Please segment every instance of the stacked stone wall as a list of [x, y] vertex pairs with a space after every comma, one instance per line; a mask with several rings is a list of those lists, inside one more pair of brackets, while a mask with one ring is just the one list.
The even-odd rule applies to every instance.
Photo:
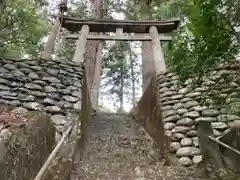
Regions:
[[59, 140], [60, 136], [66, 127], [65, 126], [71, 113], [81, 109], [81, 87], [83, 76], [83, 71], [82, 64], [75, 63], [70, 61], [58, 60], [54, 60], [48, 61], [44, 60], [24, 59], [6, 59], [0, 58], [0, 104], [5, 104], [16, 108], [16, 111], [22, 112], [39, 110], [47, 112], [51, 119], [55, 125], [57, 131], [56, 136], [57, 140]]
[[157, 86], [158, 91], [160, 94], [160, 99], [157, 100], [161, 103], [163, 112], [165, 133], [170, 139], [169, 148], [170, 152], [175, 153], [181, 164], [186, 166], [199, 163], [202, 159], [199, 146], [195, 124], [198, 120], [210, 121], [214, 130], [214, 134], [216, 137], [220, 136], [231, 128], [240, 127], [240, 68], [239, 61], [230, 65], [223, 65], [215, 69], [209, 76], [204, 77], [204, 81], [200, 86], [196, 87], [195, 81], [188, 79], [184, 84], [180, 85], [178, 76], [170, 71], [164, 74], [158, 75]]

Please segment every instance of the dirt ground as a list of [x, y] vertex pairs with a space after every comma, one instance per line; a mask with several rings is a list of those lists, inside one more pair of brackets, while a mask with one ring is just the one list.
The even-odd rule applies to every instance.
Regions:
[[164, 166], [163, 162], [156, 160], [156, 152], [152, 147], [152, 141], [142, 128], [138, 128], [136, 135], [132, 140], [129, 140], [128, 135], [130, 124], [129, 120], [126, 116], [118, 114], [97, 113], [90, 124], [88, 132], [88, 140], [85, 153], [82, 162], [75, 164], [72, 180], [146, 180], [206, 180], [213, 179], [207, 177], [199, 168], [193, 167], [186, 168], [174, 163], [174, 165]]

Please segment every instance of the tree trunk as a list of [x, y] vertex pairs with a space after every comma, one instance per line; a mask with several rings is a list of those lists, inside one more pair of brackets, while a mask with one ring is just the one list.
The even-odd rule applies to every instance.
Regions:
[[120, 95], [119, 93], [120, 97], [119, 95], [120, 103], [120, 112], [123, 112], [123, 90], [124, 86], [123, 88], [124, 84], [123, 69], [124, 68], [123, 65], [123, 59], [121, 59], [120, 72], [121, 79], [120, 80]]
[[[134, 110], [135, 106], [136, 100], [135, 97], [136, 99], [135, 95], [136, 97], [135, 92], [135, 80], [134, 65], [134, 60], [132, 56], [132, 52], [130, 48], [129, 52], [130, 56], [131, 72], [132, 88], [132, 103], [133, 107], [132, 107]], [[134, 138], [135, 135], [136, 137], [137, 133], [137, 125], [133, 118], [131, 118], [130, 121], [130, 129], [129, 133], [130, 139]]]
[[[42, 56], [43, 59], [50, 60], [51, 58], [51, 56], [54, 50], [56, 38], [57, 36], [61, 25], [60, 18], [56, 18], [56, 20], [51, 32], [46, 43], [45, 42], [44, 50]], [[59, 10], [58, 15], [60, 17], [62, 13]]]

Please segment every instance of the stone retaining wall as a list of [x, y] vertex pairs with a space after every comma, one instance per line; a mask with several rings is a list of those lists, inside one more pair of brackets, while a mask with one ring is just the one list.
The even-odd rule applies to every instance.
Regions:
[[215, 137], [220, 136], [231, 127], [240, 126], [240, 105], [240, 66], [238, 61], [237, 63], [231, 66], [228, 65], [222, 66], [213, 71], [210, 76], [206, 77], [201, 87], [194, 88], [191, 79], [188, 79], [183, 85], [179, 85], [178, 77], [171, 72], [164, 73], [158, 76], [158, 89], [161, 99], [157, 100], [161, 102], [163, 111], [165, 134], [170, 138], [169, 148], [170, 152], [175, 153], [179, 160], [181, 164], [186, 166], [191, 165], [194, 163], [199, 163], [202, 159], [199, 147], [197, 135], [195, 128], [195, 122], [200, 120], [211, 121], [214, 131]]
[[65, 130], [64, 126], [66, 123], [66, 115], [70, 112], [81, 109], [81, 87], [83, 76], [83, 71], [82, 64], [75, 63], [70, 61], [57, 60], [45, 61], [47, 60], [5, 59], [0, 58], [0, 104], [6, 104], [12, 106], [17, 107], [16, 111], [27, 111], [42, 110], [48, 113], [51, 117], [51, 119], [55, 125], [57, 131], [56, 138], [59, 139], [61, 133]]

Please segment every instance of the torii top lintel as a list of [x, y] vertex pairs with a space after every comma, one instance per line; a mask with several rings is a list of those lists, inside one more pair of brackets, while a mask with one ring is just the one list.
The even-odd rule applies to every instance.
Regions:
[[104, 32], [102, 33], [109, 32], [116, 32], [117, 27], [118, 28], [122, 28], [124, 33], [148, 33], [151, 26], [156, 26], [158, 30], [159, 33], [170, 33], [176, 29], [178, 28], [180, 21], [179, 17], [171, 20], [157, 21], [146, 21], [120, 20], [86, 20], [74, 17], [72, 17], [64, 16], [63, 19], [62, 23], [62, 27], [67, 29], [68, 31], [75, 32], [79, 32], [81, 29], [83, 25], [87, 25], [90, 27], [90, 31], [93, 32], [99, 32], [97, 33]]

